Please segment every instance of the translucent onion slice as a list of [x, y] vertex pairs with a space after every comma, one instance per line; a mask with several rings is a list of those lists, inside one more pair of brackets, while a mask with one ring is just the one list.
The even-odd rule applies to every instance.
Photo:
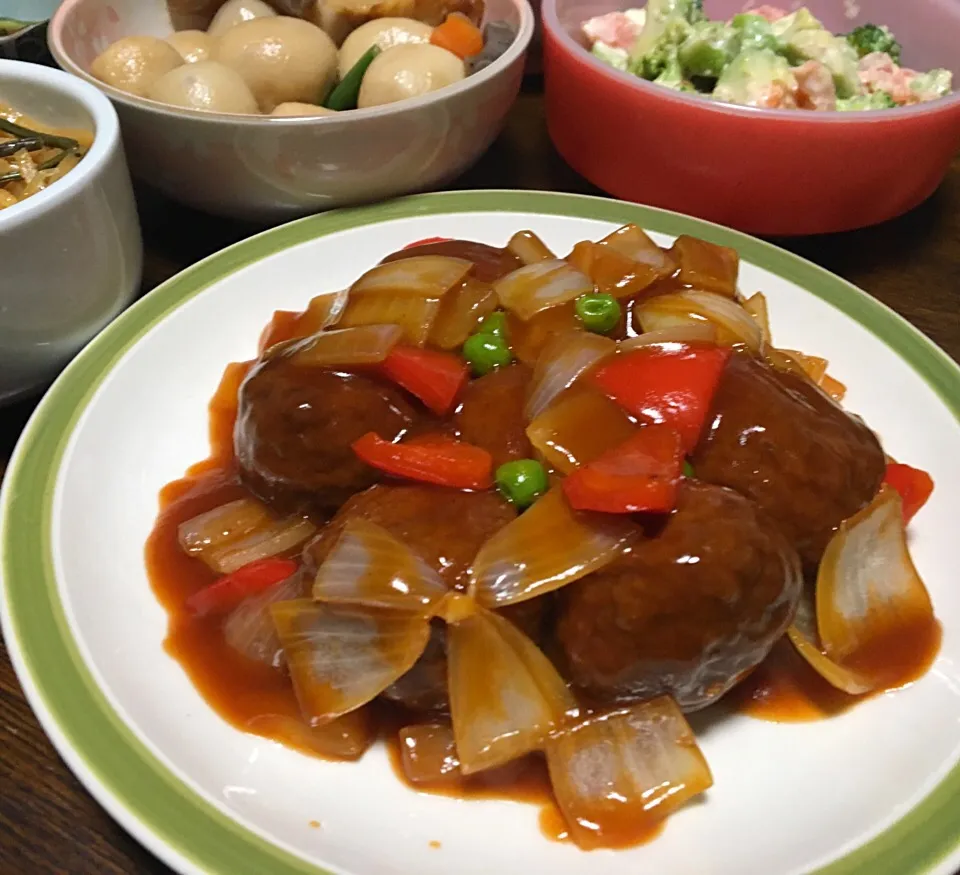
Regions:
[[864, 674], [833, 661], [823, 652], [816, 626], [815, 606], [813, 599], [804, 588], [793, 623], [787, 630], [788, 637], [800, 656], [825, 680], [832, 686], [851, 695], [859, 695], [869, 692], [875, 688], [874, 680]]
[[678, 236], [669, 252], [680, 267], [678, 278], [681, 283], [697, 288], [716, 293], [732, 299], [736, 296], [739, 265], [739, 256], [736, 250], [685, 235]]
[[574, 511], [565, 500], [562, 489], [555, 486], [520, 516], [501, 529], [486, 542], [475, 558], [470, 579], [470, 592], [481, 605], [497, 608], [523, 601], [560, 588], [606, 565], [618, 557], [639, 531], [629, 520], [618, 515]]
[[461, 283], [473, 267], [473, 263], [464, 259], [434, 255], [424, 255], [405, 258], [380, 264], [363, 274], [350, 288], [351, 299], [357, 295], [374, 294], [385, 294], [404, 297], [441, 298], [450, 290]]
[[377, 739], [378, 729], [376, 719], [370, 708], [360, 708], [321, 726], [309, 726], [301, 719], [285, 715], [275, 714], [258, 715], [250, 720], [247, 726], [253, 732], [277, 739], [299, 749], [326, 759], [350, 761], [357, 761]]
[[900, 495], [885, 484], [871, 503], [841, 525], [829, 543], [820, 564], [816, 587], [816, 608], [817, 626], [824, 651], [831, 659], [865, 672], [876, 673], [878, 685], [888, 682], [883, 666], [890, 672], [890, 653], [898, 652], [896, 672], [902, 671], [905, 661], [922, 661], [930, 631], [936, 624], [930, 597], [909, 555]]
[[660, 272], [653, 266], [633, 259], [613, 248], [589, 241], [584, 241], [576, 244], [573, 250], [566, 260], [583, 273], [589, 276], [599, 292], [610, 294], [618, 298], [631, 298], [636, 296], [660, 277]]
[[369, 702], [409, 670], [425, 649], [429, 634], [429, 622], [416, 615], [347, 606], [322, 605], [309, 600], [301, 599], [271, 605], [271, 614], [284, 650], [285, 659], [303, 716], [310, 726], [320, 726]]
[[614, 447], [621, 444], [634, 434], [636, 426], [620, 406], [593, 388], [576, 386], [563, 394], [559, 399], [533, 420], [526, 430], [529, 441], [552, 467], [563, 474], [569, 474], [581, 465], [588, 463]]
[[594, 291], [594, 284], [590, 278], [565, 261], [552, 259], [523, 266], [500, 279], [494, 284], [494, 289], [502, 305], [523, 320], [528, 320], [541, 311], [572, 301], [582, 295]]
[[414, 783], [436, 783], [455, 779], [461, 776], [460, 764], [452, 726], [444, 723], [430, 723], [410, 726], [400, 730], [399, 735], [402, 768], [407, 779]]
[[178, 528], [178, 540], [181, 547], [186, 553], [199, 556], [225, 547], [260, 529], [267, 527], [272, 524], [273, 519], [265, 505], [253, 499], [245, 498], [227, 503], [197, 516], [180, 524]]
[[711, 322], [690, 322], [670, 328], [662, 328], [645, 332], [635, 337], [618, 342], [618, 351], [624, 353], [641, 347], [665, 343], [691, 343], [696, 342], [717, 343], [719, 334], [718, 330]]
[[338, 323], [341, 328], [361, 326], [388, 326], [401, 328], [403, 342], [423, 347], [439, 313], [441, 302], [439, 298], [426, 298], [389, 294], [371, 293], [352, 297]]
[[843, 401], [847, 390], [845, 385], [839, 381], [826, 374], [821, 383], [821, 387], [825, 393], [835, 401], [839, 403]]
[[270, 613], [271, 604], [301, 598], [303, 594], [303, 583], [302, 576], [299, 572], [265, 591], [246, 599], [228, 615], [224, 624], [224, 638], [233, 649], [251, 659], [278, 668], [283, 664], [283, 649]]
[[727, 345], [743, 344], [752, 351], [759, 351], [762, 344], [761, 330], [749, 313], [732, 299], [710, 292], [691, 289], [671, 294], [651, 297], [636, 305], [634, 313], [638, 317], [645, 332], [665, 328], [671, 328], [681, 325], [706, 321], [711, 323], [718, 329], [718, 342]]
[[672, 275], [676, 270], [677, 265], [674, 260], [647, 235], [641, 228], [633, 224], [627, 224], [616, 230], [600, 241], [599, 245], [609, 247], [635, 261], [649, 265], [656, 270], [661, 278]]
[[507, 312], [507, 336], [512, 352], [519, 361], [534, 368], [543, 350], [556, 333], [582, 329], [582, 323], [576, 313], [574, 301], [544, 310], [525, 322], [512, 313]]
[[312, 590], [314, 599], [324, 602], [363, 605], [418, 613], [425, 616], [432, 613], [431, 609], [448, 593], [448, 588], [434, 569], [422, 558], [379, 525], [361, 518], [351, 518], [344, 526], [338, 538], [317, 571]]
[[349, 294], [346, 289], [338, 292], [319, 295], [311, 299], [305, 311], [300, 314], [296, 321], [294, 328], [294, 337], [307, 337], [335, 325], [343, 314], [349, 299]]
[[712, 774], [681, 711], [670, 697], [662, 697], [630, 707], [587, 718], [577, 725], [554, 735], [546, 744], [547, 762], [555, 797], [568, 825], [571, 838], [583, 849], [617, 845], [646, 834], [652, 825], [713, 785]]
[[477, 328], [484, 318], [496, 309], [498, 302], [491, 286], [469, 276], [459, 287], [447, 293], [442, 300], [435, 320], [429, 334], [429, 343], [433, 346], [447, 350], [459, 348]]
[[560, 725], [566, 714], [576, 709], [576, 703], [554, 666], [533, 643], [510, 621], [482, 609], [448, 628], [447, 648], [450, 707], [457, 752], [462, 772], [469, 774], [497, 767], [541, 747], [550, 731]]
[[558, 396], [593, 366], [617, 351], [616, 342], [606, 337], [582, 330], [575, 329], [554, 335], [546, 344], [540, 354], [535, 367], [525, 411], [528, 422], [540, 415]]
[[300, 342], [290, 356], [291, 361], [303, 366], [333, 367], [377, 364], [383, 361], [403, 336], [403, 329], [395, 324], [373, 324], [334, 330], [322, 331]]
[[785, 349], [780, 349], [780, 353], [788, 355], [791, 359], [797, 363], [805, 375], [815, 384], [821, 385], [822, 381], [825, 376], [828, 365], [828, 361], [821, 357], [809, 355], [795, 350]]
[[768, 303], [765, 295], [759, 291], [743, 302], [743, 307], [751, 316], [757, 324], [760, 329], [763, 342], [767, 344], [772, 343], [772, 336], [770, 326]]
[[228, 574], [251, 562], [290, 553], [309, 539], [316, 531], [316, 526], [308, 520], [300, 517], [294, 516], [275, 522], [221, 548], [212, 550], [201, 557], [216, 572]]
[[527, 266], [541, 261], [552, 260], [557, 258], [537, 235], [530, 231], [526, 230], [515, 233], [507, 244], [507, 249]]

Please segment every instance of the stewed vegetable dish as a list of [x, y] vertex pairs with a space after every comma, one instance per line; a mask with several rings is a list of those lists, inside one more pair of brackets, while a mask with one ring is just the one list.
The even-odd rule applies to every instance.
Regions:
[[455, 83], [495, 61], [515, 39], [515, 27], [504, 21], [491, 21], [481, 28], [484, 0], [439, 0], [429, 3], [358, 4], [304, 3], [299, 0], [236, 0], [205, 2], [169, 0], [172, 21], [186, 25], [164, 39], [154, 36], [125, 36], [107, 47], [91, 64], [90, 71], [97, 79], [122, 91], [172, 106], [204, 111], [284, 117], [329, 115], [337, 112], [384, 105], [424, 95]]
[[435, 237], [389, 255], [342, 292], [315, 297], [302, 312], [278, 311], [262, 336], [257, 360], [229, 365], [210, 409], [213, 454], [165, 489], [146, 555], [153, 587], [172, 616], [167, 645], [211, 704], [236, 726], [322, 756], [356, 760], [381, 736], [390, 745], [400, 776], [417, 789], [470, 796], [495, 794], [536, 800], [547, 806], [543, 823], [585, 849], [626, 846], [650, 837], [670, 813], [711, 787], [714, 778], [685, 715], [724, 701], [748, 713], [783, 721], [836, 713], [872, 693], [902, 686], [925, 672], [939, 647], [939, 624], [907, 549], [906, 527], [934, 489], [929, 474], [888, 457], [869, 426], [840, 406], [845, 390], [821, 357], [774, 347], [763, 293], [743, 294], [735, 250], [683, 235], [665, 249], [631, 224], [558, 258], [535, 234], [521, 230], [503, 247]]
[[12, 106], [4, 103], [0, 94], [0, 210], [10, 207], [43, 190], [61, 178], [77, 165], [91, 145], [94, 136], [87, 131], [59, 130], [32, 120]]

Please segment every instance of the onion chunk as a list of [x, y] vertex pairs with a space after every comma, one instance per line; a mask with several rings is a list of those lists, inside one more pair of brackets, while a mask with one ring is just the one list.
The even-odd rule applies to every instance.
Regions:
[[894, 671], [902, 673], [904, 662], [921, 663], [925, 658], [931, 629], [936, 625], [930, 597], [909, 555], [900, 495], [885, 484], [871, 503], [842, 524], [828, 545], [820, 564], [816, 587], [816, 612], [817, 626], [824, 652], [831, 659], [872, 677], [876, 689], [891, 683], [890, 653], [899, 654]]
[[495, 310], [498, 302], [491, 285], [469, 277], [456, 289], [452, 290], [442, 299], [435, 319], [430, 330], [429, 337], [430, 344], [441, 349], [450, 350], [459, 348], [478, 327], [484, 318]]
[[575, 329], [557, 333], [546, 343], [537, 360], [525, 409], [525, 414], [528, 422], [540, 415], [560, 394], [591, 368], [607, 357], [614, 354], [617, 348], [616, 341], [584, 330]]
[[555, 796], [569, 827], [571, 837], [581, 849], [609, 846], [632, 836], [639, 837], [687, 801], [708, 789], [714, 783], [709, 768], [680, 709], [670, 697], [661, 697], [635, 706], [591, 717], [551, 738], [546, 747], [548, 767]]
[[368, 703], [409, 670], [424, 651], [429, 637], [429, 622], [416, 615], [347, 606], [322, 605], [309, 600], [300, 599], [272, 604], [271, 613], [281, 642], [294, 689], [305, 720], [312, 727], [321, 726]]
[[451, 715], [461, 771], [466, 775], [502, 765], [542, 746], [549, 732], [558, 726], [567, 714], [575, 711], [576, 703], [551, 662], [521, 631], [508, 620], [491, 612], [478, 610], [448, 628], [448, 681]]
[[338, 324], [344, 328], [366, 326], [379, 328], [386, 326], [402, 332], [402, 341], [420, 347], [424, 345], [440, 312], [441, 299], [398, 295], [387, 293], [371, 293], [351, 297]]
[[739, 265], [739, 256], [737, 250], [685, 235], [678, 236], [670, 250], [671, 256], [679, 263], [680, 269], [678, 278], [681, 283], [719, 294], [731, 299], [736, 296]]
[[521, 515], [494, 534], [479, 551], [471, 571], [470, 592], [481, 606], [497, 608], [523, 601], [560, 588], [612, 562], [637, 535], [639, 529], [628, 519], [618, 515], [574, 511], [565, 500], [562, 489], [557, 485]]
[[652, 297], [639, 303], [634, 310], [645, 332], [707, 322], [712, 323], [718, 332], [717, 342], [726, 345], [743, 345], [755, 353], [761, 349], [763, 338], [761, 329], [747, 311], [731, 298], [711, 292], [694, 289], [690, 289], [675, 293]]
[[270, 613], [271, 604], [301, 598], [303, 594], [303, 582], [301, 573], [297, 572], [269, 589], [246, 599], [227, 616], [224, 625], [224, 638], [231, 647], [251, 659], [279, 668], [284, 663], [283, 650]]
[[590, 278], [565, 261], [556, 258], [533, 263], [517, 269], [496, 282], [494, 288], [502, 305], [522, 320], [526, 321], [542, 311], [571, 301], [594, 290], [594, 284]]
[[415, 724], [400, 730], [399, 736], [402, 766], [405, 776], [413, 783], [435, 783], [456, 779], [462, 775], [452, 726], [444, 723]]
[[413, 612], [425, 616], [432, 614], [432, 608], [448, 593], [448, 589], [436, 571], [422, 558], [379, 525], [361, 518], [354, 518], [347, 522], [327, 557], [318, 569], [313, 586], [313, 599], [323, 602], [351, 604]]
[[640, 228], [634, 224], [626, 224], [608, 235], [600, 241], [599, 245], [608, 247], [620, 253], [637, 262], [648, 265], [655, 269], [660, 278], [668, 277], [676, 271], [676, 264], [666, 251], [661, 248]]
[[461, 283], [473, 267], [473, 263], [464, 259], [434, 255], [423, 255], [382, 263], [363, 274], [350, 288], [351, 297], [373, 293], [404, 297], [441, 298], [451, 289]]
[[606, 452], [623, 443], [635, 433], [636, 426], [625, 411], [617, 404], [595, 389], [581, 386], [576, 386], [566, 392], [554, 403], [531, 422], [525, 432], [531, 444], [553, 468], [564, 474], [572, 473], [577, 468], [594, 460]]
[[290, 356], [291, 362], [304, 366], [329, 367], [347, 367], [357, 365], [371, 365], [381, 363], [403, 336], [403, 328], [393, 324], [372, 324], [335, 330], [322, 331], [309, 337], [297, 344]]
[[557, 259], [555, 255], [538, 236], [529, 230], [516, 232], [507, 244], [507, 249], [521, 261], [525, 266], [542, 261]]

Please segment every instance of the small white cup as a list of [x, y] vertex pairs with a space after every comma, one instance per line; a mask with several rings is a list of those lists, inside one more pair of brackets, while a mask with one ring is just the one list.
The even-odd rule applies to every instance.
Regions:
[[122, 147], [117, 116], [109, 100], [88, 83], [60, 71], [24, 62], [0, 60], [0, 100], [45, 124], [94, 130], [94, 145], [76, 167], [45, 190], [0, 212], [0, 405], [49, 382], [65, 364], [133, 299], [139, 289], [143, 249], [130, 179]]

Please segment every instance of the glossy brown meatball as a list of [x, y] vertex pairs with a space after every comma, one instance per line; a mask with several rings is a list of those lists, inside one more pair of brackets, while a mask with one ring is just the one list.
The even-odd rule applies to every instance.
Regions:
[[435, 255], [465, 259], [474, 263], [473, 276], [483, 282], [491, 283], [522, 266], [522, 262], [509, 251], [473, 241], [449, 240], [417, 246], [394, 253], [383, 259], [384, 263], [421, 255]]
[[[472, 562], [483, 543], [516, 516], [514, 508], [493, 492], [474, 493], [423, 485], [377, 485], [348, 501], [332, 521], [305, 549], [304, 559], [309, 575], [325, 559], [347, 519], [361, 518], [377, 523], [423, 557], [442, 577], [451, 588], [465, 589]], [[414, 667], [385, 693], [386, 697], [417, 711], [441, 710], [447, 707], [445, 627], [437, 620], [426, 650]], [[539, 637], [544, 600], [532, 600], [502, 612], [531, 637]]]
[[488, 450], [493, 457], [494, 466], [498, 466], [508, 461], [532, 457], [532, 449], [526, 434], [526, 422], [524, 410], [532, 373], [527, 366], [517, 363], [471, 381], [462, 392], [461, 402], [452, 421], [462, 440]]
[[393, 440], [412, 429], [423, 418], [398, 389], [363, 376], [295, 365], [283, 353], [256, 365], [241, 387], [234, 437], [235, 452], [244, 482], [257, 496], [283, 512], [308, 509], [331, 513], [355, 493], [378, 481], [379, 473], [359, 460], [351, 448], [351, 443], [372, 430], [385, 440]]
[[732, 356], [721, 380], [705, 434], [691, 461], [699, 479], [729, 487], [754, 500], [779, 526], [796, 547], [808, 573], [813, 573], [830, 538], [841, 522], [866, 505], [878, 491], [885, 469], [885, 457], [877, 438], [861, 421], [846, 412], [803, 377], [778, 371], [746, 355]]
[[600, 701], [643, 699], [666, 693], [672, 695], [684, 710], [696, 710], [718, 699], [762, 660], [791, 621], [802, 585], [798, 556], [782, 534], [749, 500], [728, 489], [685, 480], [675, 510], [652, 536], [635, 544], [625, 557], [561, 591], [557, 636], [572, 681]]

